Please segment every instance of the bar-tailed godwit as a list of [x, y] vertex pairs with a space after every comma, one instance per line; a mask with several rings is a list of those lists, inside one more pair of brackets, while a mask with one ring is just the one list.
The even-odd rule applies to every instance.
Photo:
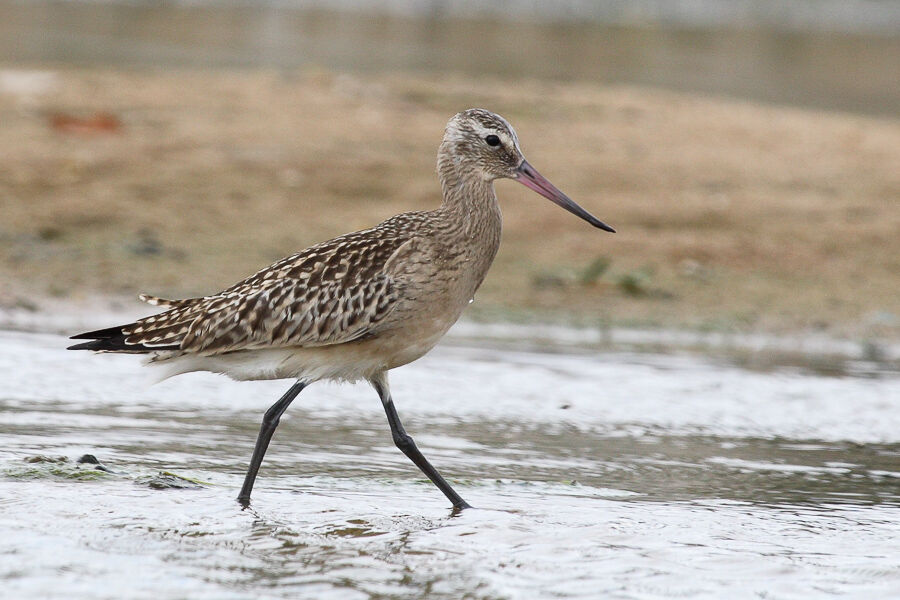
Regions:
[[459, 510], [469, 506], [425, 458], [400, 421], [390, 393], [387, 371], [414, 361], [428, 352], [457, 320], [484, 279], [500, 244], [501, 215], [492, 182], [500, 178], [514, 179], [602, 230], [615, 232], [571, 200], [536, 171], [523, 157], [514, 128], [501, 116], [482, 109], [468, 109], [449, 120], [438, 152], [437, 169], [443, 193], [443, 204], [435, 210], [400, 214], [370, 229], [350, 233], [313, 246], [281, 260], [217, 294], [174, 301], [145, 295], [140, 298], [166, 310], [133, 323], [72, 336], [90, 341], [69, 347], [74, 350], [148, 354], [148, 363], [166, 368], [166, 376], [195, 371], [222, 373], [236, 380], [295, 379], [295, 383], [265, 414], [238, 501], [246, 508], [262, 460], [282, 414], [305, 387], [318, 380], [369, 381], [381, 398], [396, 446], [419, 467]]

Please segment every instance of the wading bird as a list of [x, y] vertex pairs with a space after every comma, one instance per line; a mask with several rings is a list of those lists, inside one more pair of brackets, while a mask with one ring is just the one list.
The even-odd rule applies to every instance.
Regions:
[[514, 128], [502, 117], [482, 109], [468, 109], [449, 120], [438, 154], [437, 166], [444, 202], [437, 210], [402, 213], [374, 227], [323, 242], [281, 260], [217, 294], [174, 301], [143, 295], [144, 302], [165, 307], [165, 311], [129, 324], [76, 335], [71, 339], [89, 339], [68, 349], [147, 354], [148, 363], [166, 368], [165, 377], [198, 370], [225, 374], [236, 380], [293, 379], [297, 381], [265, 414], [238, 501], [246, 508], [262, 460], [282, 414], [305, 387], [318, 380], [369, 381], [381, 398], [396, 446], [445, 494], [456, 510], [470, 507], [425, 458], [400, 421], [389, 390], [387, 371], [414, 361], [429, 351], [457, 320], [484, 279], [500, 245], [501, 215], [492, 182], [502, 177], [516, 180], [600, 229], [615, 232], [571, 200], [536, 171], [523, 157]]

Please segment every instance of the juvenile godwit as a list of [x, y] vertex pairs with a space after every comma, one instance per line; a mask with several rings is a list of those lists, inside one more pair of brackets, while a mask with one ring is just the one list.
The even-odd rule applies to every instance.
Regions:
[[500, 244], [501, 215], [492, 182], [499, 178], [512, 178], [602, 230], [615, 232], [571, 200], [536, 171], [523, 157], [515, 131], [503, 117], [482, 109], [469, 109], [454, 116], [448, 123], [438, 153], [437, 168], [444, 198], [440, 209], [400, 214], [370, 229], [351, 233], [323, 242], [281, 260], [215, 295], [173, 301], [144, 295], [140, 299], [167, 309], [129, 324], [76, 335], [71, 338], [93, 340], [69, 347], [73, 350], [149, 354], [149, 363], [167, 367], [166, 377], [198, 370], [225, 374], [236, 380], [292, 378], [297, 381], [265, 414], [238, 501], [246, 508], [262, 460], [282, 414], [305, 387], [318, 380], [369, 381], [381, 398], [396, 446], [445, 494], [456, 510], [470, 507], [425, 458], [399, 420], [389, 389], [387, 371], [414, 361], [427, 353], [457, 320], [483, 280]]

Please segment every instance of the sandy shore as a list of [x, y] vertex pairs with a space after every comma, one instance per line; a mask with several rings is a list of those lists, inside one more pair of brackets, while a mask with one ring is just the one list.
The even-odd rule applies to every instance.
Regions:
[[789, 332], [817, 330], [836, 336], [898, 338], [900, 323], [900, 121], [776, 107], [644, 89], [598, 85], [397, 76], [360, 78], [316, 70], [290, 73], [213, 71], [149, 72], [74, 70], [32, 72], [8, 69], [0, 72], [0, 297], [3, 306], [41, 307], [44, 298], [87, 306], [99, 297], [123, 298], [144, 291], [167, 297], [211, 293], [297, 249], [349, 230], [367, 227], [400, 211], [435, 207], [439, 200], [433, 160], [446, 118], [460, 109], [479, 104], [502, 113], [514, 122], [529, 160], [572, 197], [620, 231], [617, 235], [601, 234], [511, 181], [497, 184], [505, 219], [504, 246], [472, 309], [476, 317], [512, 319], [539, 317], [585, 324], [683, 327], [716, 331]]

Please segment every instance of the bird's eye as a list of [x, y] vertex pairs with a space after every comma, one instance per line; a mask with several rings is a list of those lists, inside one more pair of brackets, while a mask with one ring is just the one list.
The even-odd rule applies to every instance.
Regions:
[[501, 141], [497, 135], [491, 134], [484, 138], [486, 143], [490, 146], [495, 147], [500, 145]]

